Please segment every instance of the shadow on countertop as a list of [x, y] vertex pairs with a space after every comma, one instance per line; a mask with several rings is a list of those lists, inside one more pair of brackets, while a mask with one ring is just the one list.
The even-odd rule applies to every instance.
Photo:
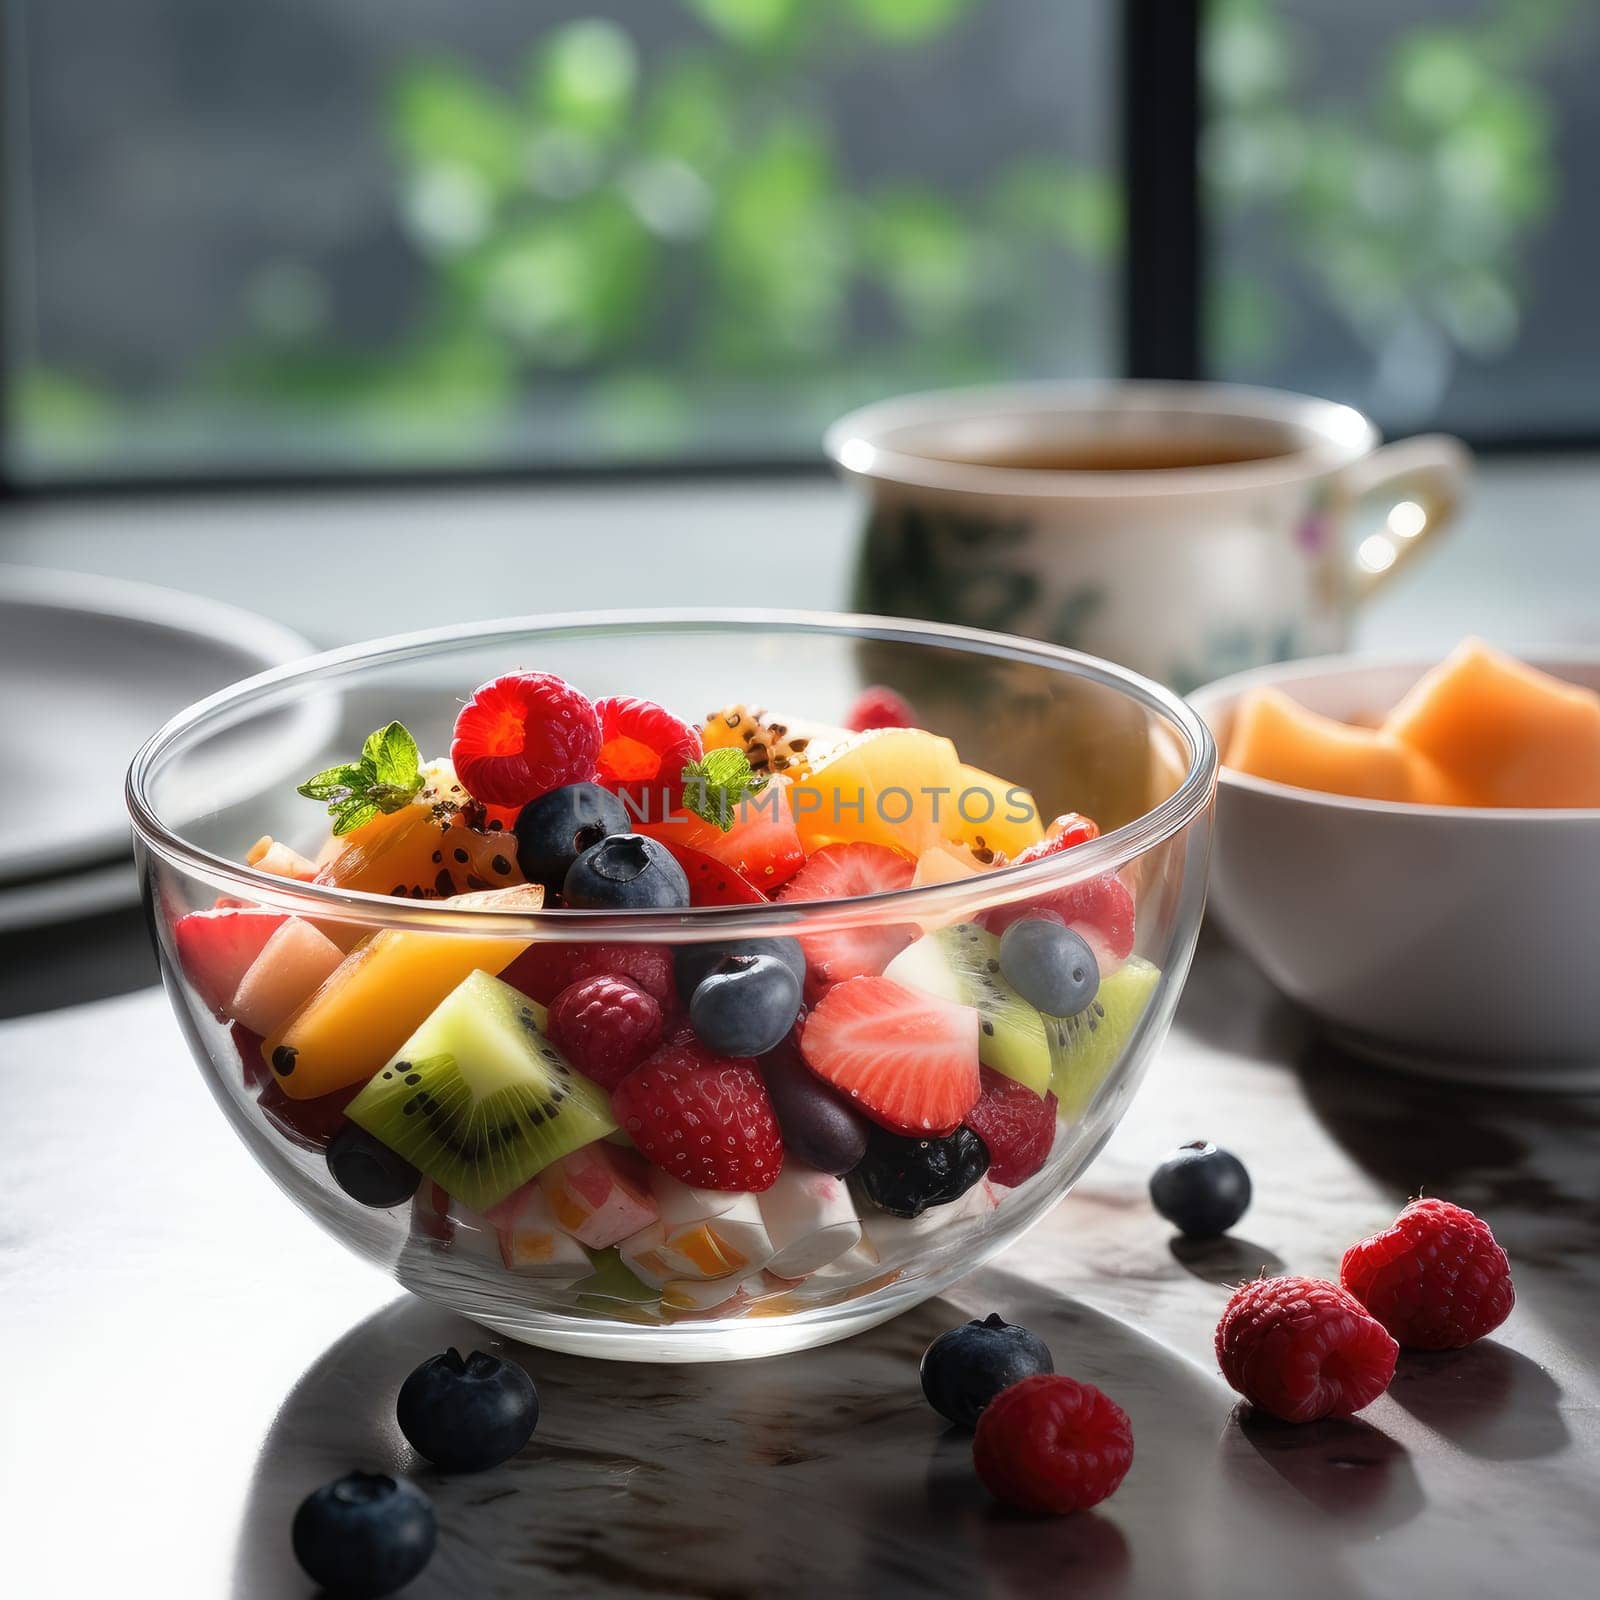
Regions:
[[[701, 1596], [716, 1600], [824, 1594], [886, 1597], [982, 1594], [1008, 1600], [1061, 1591], [1089, 1597], [1183, 1593], [1208, 1529], [1230, 1520], [1216, 1498], [1222, 1484], [1241, 1511], [1258, 1492], [1249, 1482], [1210, 1470], [1215, 1440], [1229, 1417], [1229, 1398], [1216, 1379], [1131, 1327], [1013, 1274], [988, 1268], [954, 1290], [852, 1340], [795, 1355], [709, 1367], [599, 1362], [504, 1343], [442, 1309], [402, 1298], [356, 1327], [312, 1366], [284, 1402], [260, 1454], [235, 1555], [235, 1594], [248, 1600], [300, 1591], [286, 1536], [295, 1505], [311, 1488], [356, 1466], [410, 1475], [435, 1499], [442, 1534], [434, 1562], [407, 1592], [422, 1600], [449, 1595]], [[1101, 1386], [1128, 1409], [1139, 1442], [1135, 1470], [1116, 1496], [1094, 1512], [1060, 1519], [1023, 1516], [994, 1503], [973, 1473], [970, 1435], [948, 1427], [923, 1401], [916, 1369], [927, 1343], [959, 1321], [996, 1307], [1046, 1337], [1061, 1370]], [[494, 1348], [526, 1365], [541, 1391], [540, 1431], [518, 1459], [479, 1475], [444, 1476], [416, 1458], [394, 1427], [393, 1397], [412, 1366], [449, 1345]], [[1323, 1570], [1287, 1549], [1272, 1565], [1272, 1580]], [[1234, 1584], [1222, 1569], [1198, 1592], [1275, 1593], [1269, 1585]], [[1232, 1562], [1221, 1546], [1204, 1559]], [[1341, 1583], [1323, 1594], [1357, 1593]]]
[[159, 972], [142, 908], [134, 905], [80, 920], [0, 934], [0, 1020], [26, 1016], [132, 992], [159, 982]]

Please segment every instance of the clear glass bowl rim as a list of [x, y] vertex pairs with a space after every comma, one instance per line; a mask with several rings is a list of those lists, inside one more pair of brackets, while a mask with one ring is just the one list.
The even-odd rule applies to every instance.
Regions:
[[[973, 628], [859, 614], [734, 608], [649, 609], [528, 615], [412, 632], [344, 646], [276, 667], [230, 685], [176, 713], [137, 751], [128, 770], [124, 793], [138, 842], [161, 861], [226, 893], [296, 914], [360, 922], [368, 926], [501, 937], [525, 931], [536, 937], [631, 942], [773, 935], [800, 927], [812, 932], [935, 916], [954, 920], [993, 902], [1058, 888], [1117, 869], [1186, 828], [1211, 802], [1219, 766], [1216, 745], [1204, 720], [1176, 693], [1127, 668], [1064, 647]], [[287, 685], [352, 676], [366, 667], [397, 665], [471, 645], [485, 646], [625, 633], [702, 632], [710, 630], [823, 634], [959, 650], [974, 655], [1054, 669], [1124, 694], [1164, 721], [1181, 737], [1189, 756], [1184, 778], [1171, 795], [1122, 827], [1062, 854], [952, 882], [828, 902], [772, 902], [764, 906], [700, 907], [661, 912], [546, 910], [523, 912], [472, 910], [288, 880], [209, 852], [160, 822], [148, 786], [168, 756], [212, 722], [273, 698]]]

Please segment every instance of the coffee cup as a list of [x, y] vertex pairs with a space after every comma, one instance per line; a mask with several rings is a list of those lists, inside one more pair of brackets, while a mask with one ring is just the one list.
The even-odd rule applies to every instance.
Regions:
[[867, 505], [854, 597], [858, 610], [951, 622], [1045, 639], [1113, 659], [1184, 690], [1251, 665], [1344, 649], [1354, 612], [1455, 515], [1470, 473], [1470, 456], [1460, 441], [1436, 433], [1384, 445], [1371, 421], [1347, 405], [1272, 390], [1204, 383], [1049, 383], [943, 391], [900, 397], [854, 411], [827, 430], [826, 450], [841, 471], [866, 489]]

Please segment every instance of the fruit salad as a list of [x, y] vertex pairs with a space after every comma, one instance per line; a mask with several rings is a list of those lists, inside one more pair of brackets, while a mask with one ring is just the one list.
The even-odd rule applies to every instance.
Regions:
[[[172, 918], [170, 946], [196, 1006], [230, 1031], [247, 1113], [348, 1202], [403, 1220], [400, 1271], [425, 1292], [446, 1273], [500, 1307], [519, 1304], [641, 1324], [783, 1314], [836, 1304], [897, 1280], [934, 1247], [984, 1233], [1071, 1145], [1150, 1007], [1160, 971], [1140, 953], [1133, 874], [1062, 875], [1065, 887], [971, 895], [966, 918], [928, 918], [925, 897], [866, 920], [776, 917], [771, 935], [716, 940], [690, 909], [818, 906], [940, 884], [975, 884], [1006, 866], [1066, 856], [1099, 836], [1094, 820], [1077, 814], [1043, 818], [1028, 791], [970, 763], [893, 691], [870, 689], [839, 726], [734, 702], [693, 720], [641, 697], [596, 699], [550, 673], [514, 672], [481, 685], [462, 703], [448, 750], [427, 757], [400, 721], [375, 730], [351, 759], [305, 778], [297, 837], [260, 839], [244, 857], [256, 870], [306, 885], [506, 915], [448, 932], [315, 917], [222, 899]], [[636, 913], [682, 931], [668, 938], [573, 939], [558, 911], [603, 912], [620, 935]]]

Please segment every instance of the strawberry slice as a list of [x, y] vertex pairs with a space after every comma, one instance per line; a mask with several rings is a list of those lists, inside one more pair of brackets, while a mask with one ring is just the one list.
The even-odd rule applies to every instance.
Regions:
[[664, 1046], [619, 1082], [612, 1095], [613, 1114], [647, 1160], [691, 1187], [745, 1193], [765, 1191], [777, 1180], [784, 1160], [782, 1137], [763, 1079], [751, 1060], [714, 1057], [698, 1046]]
[[247, 971], [278, 927], [287, 920], [285, 915], [263, 910], [226, 907], [212, 910], [192, 912], [180, 918], [172, 928], [179, 966], [206, 1006], [221, 1017]]
[[985, 1066], [980, 1068], [981, 1095], [977, 1103], [966, 1115], [966, 1125], [979, 1135], [990, 1154], [989, 1180], [1002, 1185], [1016, 1186], [1038, 1173], [1053, 1147], [1057, 1124], [1057, 1098], [1051, 1093], [1042, 1098], [1030, 1088]]
[[[911, 885], [916, 863], [894, 850], [879, 844], [857, 842], [825, 846], [814, 854], [799, 873], [786, 884], [776, 898], [783, 900], [836, 900], [897, 890]], [[909, 924], [887, 923], [798, 936], [808, 962], [808, 993], [817, 993], [828, 985], [860, 976], [880, 974], [892, 959], [918, 936], [919, 929]]]
[[1119, 968], [1133, 950], [1135, 930], [1135, 906], [1131, 892], [1114, 873], [1020, 902], [993, 907], [982, 913], [979, 920], [988, 931], [999, 935], [1014, 922], [1029, 917], [1050, 917], [1076, 929], [1094, 948], [1103, 976]]
[[1098, 824], [1091, 818], [1076, 812], [1069, 812], [1057, 816], [1050, 824], [1043, 839], [1024, 849], [1016, 858], [1017, 864], [1031, 862], [1093, 840], [1101, 836]]
[[677, 810], [663, 821], [638, 823], [634, 830], [668, 845], [681, 844], [719, 860], [769, 896], [805, 866], [806, 857], [794, 819], [778, 791], [769, 798], [766, 793], [743, 802], [734, 813], [733, 826], [725, 833], [715, 825], [687, 811]]
[[834, 985], [806, 1017], [801, 1036], [801, 1052], [812, 1071], [849, 1097], [862, 1112], [893, 1132], [915, 1136], [953, 1133], [980, 1098], [977, 1010], [911, 990], [887, 978], [862, 976]]
[[670, 828], [661, 831], [656, 837], [683, 869], [688, 879], [692, 906], [766, 904], [766, 896], [723, 862], [700, 850], [681, 843]]

